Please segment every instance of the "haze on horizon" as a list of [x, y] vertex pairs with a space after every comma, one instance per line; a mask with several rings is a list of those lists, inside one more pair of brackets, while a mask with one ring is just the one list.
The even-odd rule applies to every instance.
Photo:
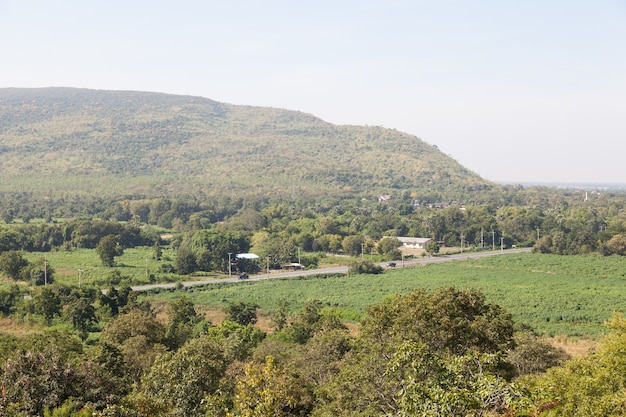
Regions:
[[229, 2], [183, 0], [178, 2], [134, 0], [105, 2], [22, 0], [0, 0], [0, 47], [3, 51], [0, 69], [0, 87], [39, 87], [60, 86], [116, 90], [139, 90], [199, 96], [234, 104], [277, 107], [307, 112], [335, 124], [381, 125], [413, 134], [434, 145], [480, 175], [492, 181], [530, 183], [626, 183], [623, 161], [626, 147], [626, 3], [622, 0], [526, 2], [478, 0], [474, 2], [455, 0], [437, 2], [399, 0], [290, 2], [283, 0], [260, 2], [237, 0]]

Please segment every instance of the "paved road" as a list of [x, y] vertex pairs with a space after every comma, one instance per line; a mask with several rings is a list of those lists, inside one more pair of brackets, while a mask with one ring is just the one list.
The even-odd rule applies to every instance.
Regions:
[[[396, 261], [396, 268], [407, 267], [432, 263], [439, 263], [453, 261], [482, 258], [495, 255], [519, 253], [530, 252], [532, 248], [514, 248], [516, 249], [476, 252], [470, 252], [453, 255], [414, 259], [402, 261]], [[272, 272], [268, 274], [264, 274], [252, 275], [247, 281], [255, 281], [267, 279], [283, 278], [305, 276], [320, 274], [347, 273], [349, 267], [345, 266], [331, 267], [312, 270], [291, 271], [283, 272]], [[230, 282], [241, 282], [236, 276], [229, 278], [181, 282], [184, 287]], [[174, 288], [179, 284], [173, 283], [168, 283], [164, 284], [155, 284], [130, 287], [136, 291], [142, 291], [160, 288]], [[378, 265], [385, 267], [389, 262], [383, 262]]]

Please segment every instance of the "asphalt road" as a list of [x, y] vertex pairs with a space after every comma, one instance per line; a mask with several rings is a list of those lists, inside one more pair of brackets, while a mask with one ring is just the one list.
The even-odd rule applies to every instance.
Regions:
[[[238, 279], [238, 275], [228, 278], [182, 282], [183, 287], [188, 287], [209, 284], [232, 282], [258, 281], [268, 279], [295, 277], [306, 276], [320, 274], [347, 273], [349, 267], [345, 266], [338, 267], [331, 267], [312, 270], [288, 271], [273, 272], [261, 274], [252, 275], [245, 281]], [[475, 252], [470, 252], [453, 255], [414, 259], [402, 261], [396, 261], [396, 268], [408, 267], [428, 264], [471, 259], [475, 259], [504, 254], [508, 254], [530, 252], [532, 248], [513, 248], [515, 249]], [[135, 291], [143, 291], [160, 288], [174, 288], [179, 284], [175, 283], [166, 283], [137, 286], [130, 287]], [[386, 268], [387, 262], [383, 262], [378, 264]]]

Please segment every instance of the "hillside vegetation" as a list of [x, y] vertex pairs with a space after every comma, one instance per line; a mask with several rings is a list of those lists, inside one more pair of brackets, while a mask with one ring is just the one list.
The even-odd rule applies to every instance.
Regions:
[[399, 190], [407, 190], [418, 193], [453, 192], [458, 195], [494, 186], [419, 138], [394, 130], [370, 126], [336, 126], [304, 113], [279, 109], [222, 104], [205, 98], [129, 91], [103, 91], [63, 88], [0, 90], [0, 192], [16, 192], [31, 191], [39, 195], [58, 196], [92, 195], [116, 197], [137, 195], [150, 197], [194, 194], [211, 196], [222, 193], [239, 196], [339, 195], [352, 192], [373, 196]]

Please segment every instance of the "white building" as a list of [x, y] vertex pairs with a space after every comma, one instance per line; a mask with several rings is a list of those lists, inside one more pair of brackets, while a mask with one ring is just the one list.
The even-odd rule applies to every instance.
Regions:
[[396, 237], [402, 243], [402, 247], [408, 249], [425, 249], [427, 244], [433, 240], [429, 238], [411, 237]]

